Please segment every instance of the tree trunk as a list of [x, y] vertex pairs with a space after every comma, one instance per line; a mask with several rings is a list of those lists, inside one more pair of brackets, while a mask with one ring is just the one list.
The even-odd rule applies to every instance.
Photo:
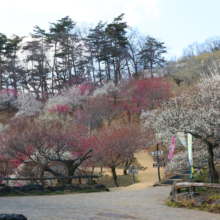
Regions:
[[115, 83], [116, 87], [118, 84], [118, 80], [117, 67], [115, 65], [114, 56], [113, 58], [113, 64], [115, 77]]
[[129, 78], [131, 78], [130, 68], [129, 67], [128, 60], [126, 58], [126, 63], [128, 71]]
[[[42, 168], [40, 175], [40, 177], [44, 177], [44, 168]], [[41, 184], [41, 185], [45, 186], [45, 184], [44, 180], [40, 180]]]
[[98, 59], [99, 73], [99, 79], [101, 86], [102, 84], [102, 80], [101, 67], [99, 59]]
[[127, 174], [128, 165], [128, 161], [126, 161], [124, 167], [123, 171], [123, 175], [127, 175], [128, 173]]
[[109, 80], [111, 80], [111, 74], [110, 65], [107, 59], [107, 65], [109, 77], [108, 76]]
[[127, 171], [132, 162], [132, 160], [131, 158], [128, 162], [128, 160], [126, 161], [124, 166], [123, 173], [125, 175], [127, 175]]
[[151, 68], [150, 66], [151, 70], [151, 76], [153, 79], [153, 65], [151, 61]]
[[214, 158], [213, 160], [214, 155], [213, 151], [212, 146], [208, 146], [208, 151], [209, 155], [208, 159], [209, 173], [209, 182], [212, 183], [218, 183], [218, 180], [219, 176], [217, 171], [216, 171], [214, 163]]
[[131, 114], [130, 110], [127, 111], [128, 119], [129, 124], [131, 121]]
[[95, 166], [92, 166], [92, 170], [91, 175], [93, 175]]
[[[72, 163], [68, 163], [67, 165], [68, 171], [68, 176], [74, 176], [74, 175], [75, 169], [74, 171], [73, 164]], [[70, 184], [71, 184], [72, 180], [73, 179], [67, 179], [67, 183]]]
[[117, 182], [117, 176], [116, 172], [115, 167], [111, 167], [112, 176], [116, 187], [120, 187], [119, 186]]
[[135, 75], [137, 78], [138, 80], [139, 76], [137, 64], [136, 63], [135, 66]]
[[56, 177], [63, 177], [64, 175], [53, 170], [49, 167], [48, 166], [47, 164], [45, 167], [45, 170], [43, 171], [47, 171], [54, 175]]
[[107, 65], [107, 62], [105, 60], [105, 67], [106, 77], [107, 81], [109, 81], [109, 77]]

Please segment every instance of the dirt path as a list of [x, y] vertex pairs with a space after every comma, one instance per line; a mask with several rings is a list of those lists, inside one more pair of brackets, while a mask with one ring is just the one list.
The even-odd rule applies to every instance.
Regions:
[[[143, 150], [134, 155], [140, 165], [144, 167], [147, 167], [147, 169], [143, 170], [139, 170], [137, 176], [140, 182], [138, 183], [136, 183], [127, 187], [116, 187], [110, 189], [116, 191], [121, 190], [127, 190], [144, 189], [148, 188], [148, 187], [153, 185], [154, 183], [158, 181], [158, 170], [157, 168], [153, 168], [153, 159], [152, 157], [147, 151]], [[112, 175], [109, 169], [103, 167], [102, 174], [106, 174], [110, 176]], [[116, 171], [117, 175], [123, 175], [123, 169], [118, 169], [117, 167]], [[163, 177], [164, 173], [164, 168], [160, 168], [160, 172], [161, 178]], [[94, 170], [95, 173], [99, 173], [100, 171], [100, 167], [96, 167]]]
[[[140, 181], [140, 183], [135, 184], [131, 186], [129, 186], [129, 188], [140, 189], [146, 188], [153, 185], [154, 183], [158, 181], [158, 170], [157, 168], [153, 168], [153, 159], [151, 155], [147, 152], [146, 151], [142, 151], [138, 153], [135, 156], [140, 164], [145, 167], [147, 167], [147, 169], [142, 171], [143, 170], [140, 170], [138, 175], [137, 176]], [[164, 168], [160, 168], [160, 171], [161, 179], [164, 174]]]
[[[151, 155], [146, 151], [143, 150], [134, 155], [137, 159], [140, 164], [144, 167], [148, 167], [147, 168], [146, 170], [139, 170], [138, 173], [137, 178], [141, 181], [138, 183], [136, 183], [127, 187], [110, 188], [112, 189], [110, 190], [117, 191], [124, 190], [128, 190], [145, 189], [151, 186], [156, 182], [158, 181], [158, 170], [157, 168], [153, 168], [153, 159]], [[123, 170], [122, 169], [118, 169], [116, 170], [117, 174], [121, 175], [123, 174]], [[161, 177], [163, 176], [164, 172], [164, 168], [160, 168], [160, 173]], [[107, 174], [111, 175], [111, 174], [108, 170], [104, 170], [104, 173]]]

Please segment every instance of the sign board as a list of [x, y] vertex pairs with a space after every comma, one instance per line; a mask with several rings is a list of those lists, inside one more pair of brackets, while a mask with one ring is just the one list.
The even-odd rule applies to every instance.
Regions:
[[164, 151], [152, 151], [151, 154], [151, 156], [163, 156], [164, 155]]
[[138, 169], [128, 169], [128, 173], [131, 174], [138, 174]]
[[165, 163], [155, 163], [154, 162], [153, 167], [165, 167]]
[[155, 162], [159, 162], [164, 160], [164, 158], [154, 158], [153, 161]]

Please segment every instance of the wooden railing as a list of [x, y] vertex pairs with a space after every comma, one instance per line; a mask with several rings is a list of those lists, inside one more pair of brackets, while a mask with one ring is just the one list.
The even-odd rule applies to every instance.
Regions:
[[27, 177], [19, 178], [12, 178], [8, 177], [0, 178], [0, 182], [1, 180], [5, 180], [7, 183], [7, 185], [9, 185], [9, 181], [15, 181], [19, 180], [23, 181], [28, 180], [28, 181], [45, 180], [50, 180], [52, 183], [52, 180], [57, 179], [63, 180], [64, 179], [79, 179], [79, 183], [81, 184], [81, 179], [88, 179], [88, 183], [91, 183], [92, 179], [95, 178], [99, 178], [99, 176], [97, 175], [79, 175], [77, 176], [69, 176], [53, 177], [47, 177], [31, 178], [29, 177], [25, 178]]
[[173, 187], [174, 191], [175, 190], [174, 194], [180, 193], [180, 189], [183, 188], [190, 188], [190, 192], [195, 192], [195, 187], [202, 187], [214, 189], [220, 189], [220, 184], [212, 183], [207, 183], [191, 182], [174, 182]]

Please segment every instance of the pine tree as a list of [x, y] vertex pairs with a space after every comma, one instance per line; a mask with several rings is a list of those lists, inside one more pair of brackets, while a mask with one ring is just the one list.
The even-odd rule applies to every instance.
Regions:
[[102, 83], [103, 76], [101, 66], [101, 52], [104, 45], [102, 44], [105, 44], [105, 39], [106, 37], [104, 27], [105, 29], [106, 23], [103, 23], [100, 21], [97, 26], [93, 29], [88, 30], [90, 31], [90, 32], [87, 38], [87, 41], [90, 46], [91, 55], [93, 56], [98, 63], [98, 72], [97, 76], [99, 79], [100, 83]]
[[0, 34], [0, 91], [2, 88], [2, 70], [3, 58], [5, 54], [6, 50], [5, 48], [7, 41], [7, 36], [1, 33]]
[[128, 43], [127, 37], [126, 34], [127, 33], [126, 29], [128, 29], [128, 26], [126, 22], [122, 22], [124, 15], [124, 14], [119, 15], [121, 16], [116, 17], [112, 23], [108, 24], [105, 30], [105, 32], [107, 36], [111, 43], [111, 49], [110, 47], [111, 56], [112, 60], [111, 61], [113, 65], [114, 69], [114, 73], [115, 83], [118, 84], [118, 80], [122, 79], [121, 78], [120, 65], [120, 59]]
[[[70, 62], [71, 64], [70, 57], [71, 59], [70, 50], [70, 35], [75, 25], [75, 22], [68, 16], [67, 16], [57, 21], [59, 22], [55, 23], [50, 23], [50, 33], [46, 35], [47, 37], [47, 42], [54, 45], [54, 54], [53, 65], [51, 66], [52, 80], [52, 91], [53, 93], [55, 83], [57, 84], [56, 87], [60, 87], [62, 83], [66, 81], [67, 80], [67, 74], [69, 71], [69, 76], [68, 78], [71, 79], [71, 67]], [[61, 60], [59, 63], [58, 59]]]
[[3, 83], [7, 84], [6, 85], [6, 88], [8, 88], [8, 86], [12, 86], [16, 91], [18, 86], [20, 78], [20, 75], [23, 74], [23, 69], [20, 64], [19, 66], [18, 55], [19, 50], [20, 52], [21, 47], [21, 43], [24, 38], [25, 37], [20, 37], [16, 35], [13, 35], [12, 38], [8, 38], [8, 41], [5, 47], [5, 54], [7, 58], [6, 64], [5, 67], [7, 74], [6, 72], [6, 76], [3, 77]]
[[153, 76], [153, 68], [156, 67], [161, 67], [165, 63], [165, 59], [162, 55], [167, 52], [163, 42], [160, 42], [158, 41], [154, 38], [148, 36], [144, 47], [142, 51], [140, 52], [141, 56], [141, 61], [144, 65], [143, 64], [144, 69], [150, 69], [151, 73], [152, 78]]

